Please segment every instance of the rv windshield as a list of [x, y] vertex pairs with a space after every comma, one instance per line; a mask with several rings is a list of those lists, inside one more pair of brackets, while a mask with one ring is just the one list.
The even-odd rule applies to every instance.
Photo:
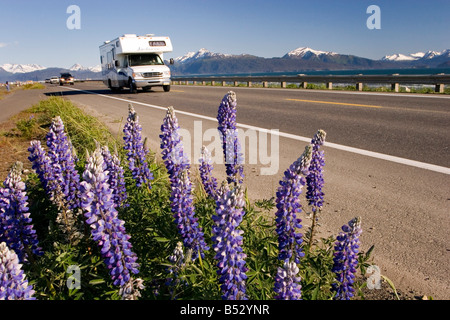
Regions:
[[164, 63], [159, 55], [155, 54], [132, 54], [134, 55], [129, 55], [129, 66], [135, 66], [154, 65], [163, 65]]

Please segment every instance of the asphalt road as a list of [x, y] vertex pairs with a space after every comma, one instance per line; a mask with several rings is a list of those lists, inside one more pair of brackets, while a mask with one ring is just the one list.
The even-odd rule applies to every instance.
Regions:
[[[230, 90], [236, 91], [238, 104], [237, 121], [248, 135], [245, 144], [245, 184], [252, 199], [270, 198], [274, 196], [285, 169], [300, 156], [306, 144], [319, 128], [327, 131], [327, 144], [324, 148], [326, 160], [324, 189], [326, 202], [320, 217], [320, 231], [323, 236], [338, 233], [341, 226], [357, 215], [362, 217], [363, 234], [361, 238], [363, 251], [375, 244], [373, 263], [403, 291], [409, 290], [438, 299], [450, 299], [450, 239], [449, 235], [450, 183], [449, 131], [450, 125], [450, 97], [438, 95], [392, 94], [307, 90], [208, 87], [194, 86], [173, 86], [169, 94], [158, 88], [146, 93], [130, 94], [126, 92], [113, 94], [101, 84], [86, 83], [68, 87], [48, 87], [49, 94], [61, 94], [82, 106], [89, 112], [100, 117], [114, 131], [120, 134], [127, 115], [127, 105], [132, 102], [139, 115], [144, 135], [148, 137], [149, 147], [159, 155], [159, 131], [167, 106], [173, 106], [177, 113], [180, 125], [191, 138], [184, 141], [192, 162], [197, 163], [199, 145], [204, 144], [214, 148], [217, 110], [223, 96]], [[278, 133], [265, 137], [255, 128], [277, 129]], [[218, 178], [224, 178], [223, 165], [215, 165], [215, 173]], [[251, 154], [255, 150], [260, 150], [267, 146], [266, 154]], [[302, 216], [304, 228], [310, 225], [310, 220]]]

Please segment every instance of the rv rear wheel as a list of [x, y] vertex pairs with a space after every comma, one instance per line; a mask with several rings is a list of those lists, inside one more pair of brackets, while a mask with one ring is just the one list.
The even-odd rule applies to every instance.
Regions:
[[164, 85], [163, 88], [165, 92], [169, 92], [170, 90], [170, 85]]

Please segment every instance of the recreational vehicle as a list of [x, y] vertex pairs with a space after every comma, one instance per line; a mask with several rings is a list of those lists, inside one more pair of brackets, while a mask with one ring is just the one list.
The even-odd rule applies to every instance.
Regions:
[[[135, 93], [139, 87], [146, 91], [155, 86], [162, 86], [165, 92], [170, 91], [171, 80], [169, 67], [165, 65], [163, 55], [164, 53], [173, 51], [172, 43], [169, 37], [156, 37], [153, 35], [138, 36], [134, 34], [126, 34], [110, 41], [106, 41], [99, 47], [100, 51], [100, 57], [102, 68], [102, 76], [104, 84], [114, 91], [120, 90], [123, 88], [129, 88], [130, 92]], [[173, 58], [170, 62], [173, 63]]]

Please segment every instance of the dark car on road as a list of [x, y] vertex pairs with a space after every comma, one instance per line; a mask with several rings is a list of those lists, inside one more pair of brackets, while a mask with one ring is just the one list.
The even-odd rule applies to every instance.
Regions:
[[69, 73], [61, 73], [60, 80], [60, 85], [68, 84], [73, 85], [74, 85], [74, 77]]

